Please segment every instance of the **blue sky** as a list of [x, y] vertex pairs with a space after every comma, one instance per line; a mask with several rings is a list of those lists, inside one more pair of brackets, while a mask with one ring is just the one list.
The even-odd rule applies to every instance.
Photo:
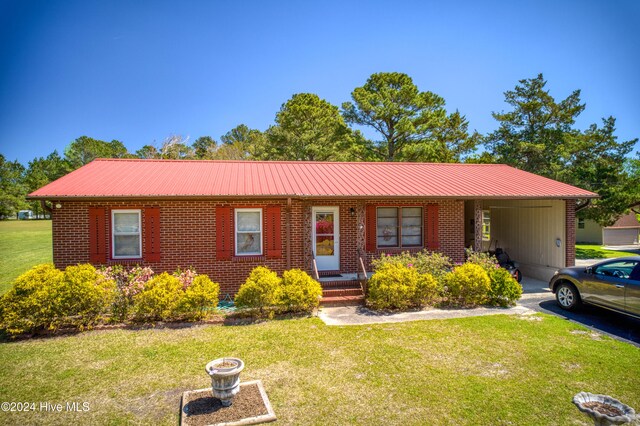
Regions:
[[279, 107], [296, 92], [313, 92], [337, 105], [350, 99], [350, 93], [374, 72], [395, 71], [408, 73], [421, 90], [430, 90], [444, 97], [450, 110], [457, 109], [468, 117], [470, 127], [484, 133], [497, 127], [490, 112], [505, 110], [503, 92], [513, 88], [518, 80], [544, 73], [552, 95], [559, 99], [580, 88], [587, 107], [577, 123], [582, 129], [610, 114], [617, 118], [618, 137], [623, 140], [640, 137], [640, 1], [455, 1], [371, 1], [274, 2], [264, 1], [62, 1], [0, 0], [0, 154], [24, 162], [63, 148], [82, 134], [105, 140], [120, 139], [132, 152], [146, 144], [159, 143], [171, 133], [195, 138], [208, 134], [216, 139], [240, 123], [263, 130], [271, 124]]

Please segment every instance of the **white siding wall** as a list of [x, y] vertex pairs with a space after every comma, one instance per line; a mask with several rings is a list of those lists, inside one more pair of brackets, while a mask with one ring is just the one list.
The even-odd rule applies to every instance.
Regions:
[[[491, 210], [491, 240], [498, 240], [497, 246], [503, 248], [511, 258], [520, 264], [520, 270], [524, 275], [548, 281], [556, 270], [565, 266], [565, 201], [559, 200], [486, 200], [483, 208]], [[556, 247], [556, 241], [559, 237], [561, 242], [560, 247]]]
[[576, 218], [576, 243], [591, 243], [599, 245], [603, 244], [603, 240], [602, 227], [598, 223], [587, 218], [584, 222], [585, 227], [582, 229], [578, 229], [578, 221]]

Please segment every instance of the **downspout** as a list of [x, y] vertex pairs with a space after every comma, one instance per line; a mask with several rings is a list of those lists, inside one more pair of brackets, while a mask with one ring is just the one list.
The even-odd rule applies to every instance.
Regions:
[[286, 222], [286, 258], [287, 270], [291, 269], [291, 219], [292, 199], [288, 197], [287, 201]]

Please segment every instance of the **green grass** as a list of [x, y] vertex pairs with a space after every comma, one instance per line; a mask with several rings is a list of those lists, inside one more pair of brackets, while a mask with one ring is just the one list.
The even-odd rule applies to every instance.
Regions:
[[599, 259], [614, 258], [628, 256], [633, 256], [638, 255], [635, 253], [615, 250], [611, 250], [605, 249], [601, 246], [597, 245], [592, 245], [576, 244], [576, 259]]
[[42, 263], [52, 262], [52, 244], [51, 221], [47, 220], [12, 221], [0, 221], [0, 294], [3, 294], [11, 288], [12, 281], [21, 274], [35, 265]]
[[241, 380], [261, 379], [281, 425], [362, 424], [413, 424], [500, 425], [590, 424], [571, 402], [573, 395], [581, 391], [609, 394], [638, 409], [640, 404], [640, 349], [592, 332], [576, 324], [554, 316], [539, 314], [532, 316], [495, 316], [344, 327], [327, 327], [317, 318], [272, 321], [244, 326], [201, 326], [183, 329], [116, 330], [87, 332], [77, 335], [0, 344], [0, 401], [15, 401], [64, 403], [72, 401], [89, 402], [90, 411], [82, 413], [0, 413], [4, 424], [177, 424], [181, 392], [211, 386], [203, 368], [208, 361], [223, 356], [238, 356], [247, 363]]

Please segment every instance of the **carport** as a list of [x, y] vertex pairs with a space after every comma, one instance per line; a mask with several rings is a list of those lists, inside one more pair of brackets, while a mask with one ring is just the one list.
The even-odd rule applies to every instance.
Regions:
[[499, 247], [506, 251], [512, 259], [519, 263], [522, 274], [540, 280], [548, 281], [557, 269], [575, 265], [575, 223], [576, 199], [484, 199], [465, 201], [465, 239], [467, 247], [482, 247], [481, 251], [485, 251]]

